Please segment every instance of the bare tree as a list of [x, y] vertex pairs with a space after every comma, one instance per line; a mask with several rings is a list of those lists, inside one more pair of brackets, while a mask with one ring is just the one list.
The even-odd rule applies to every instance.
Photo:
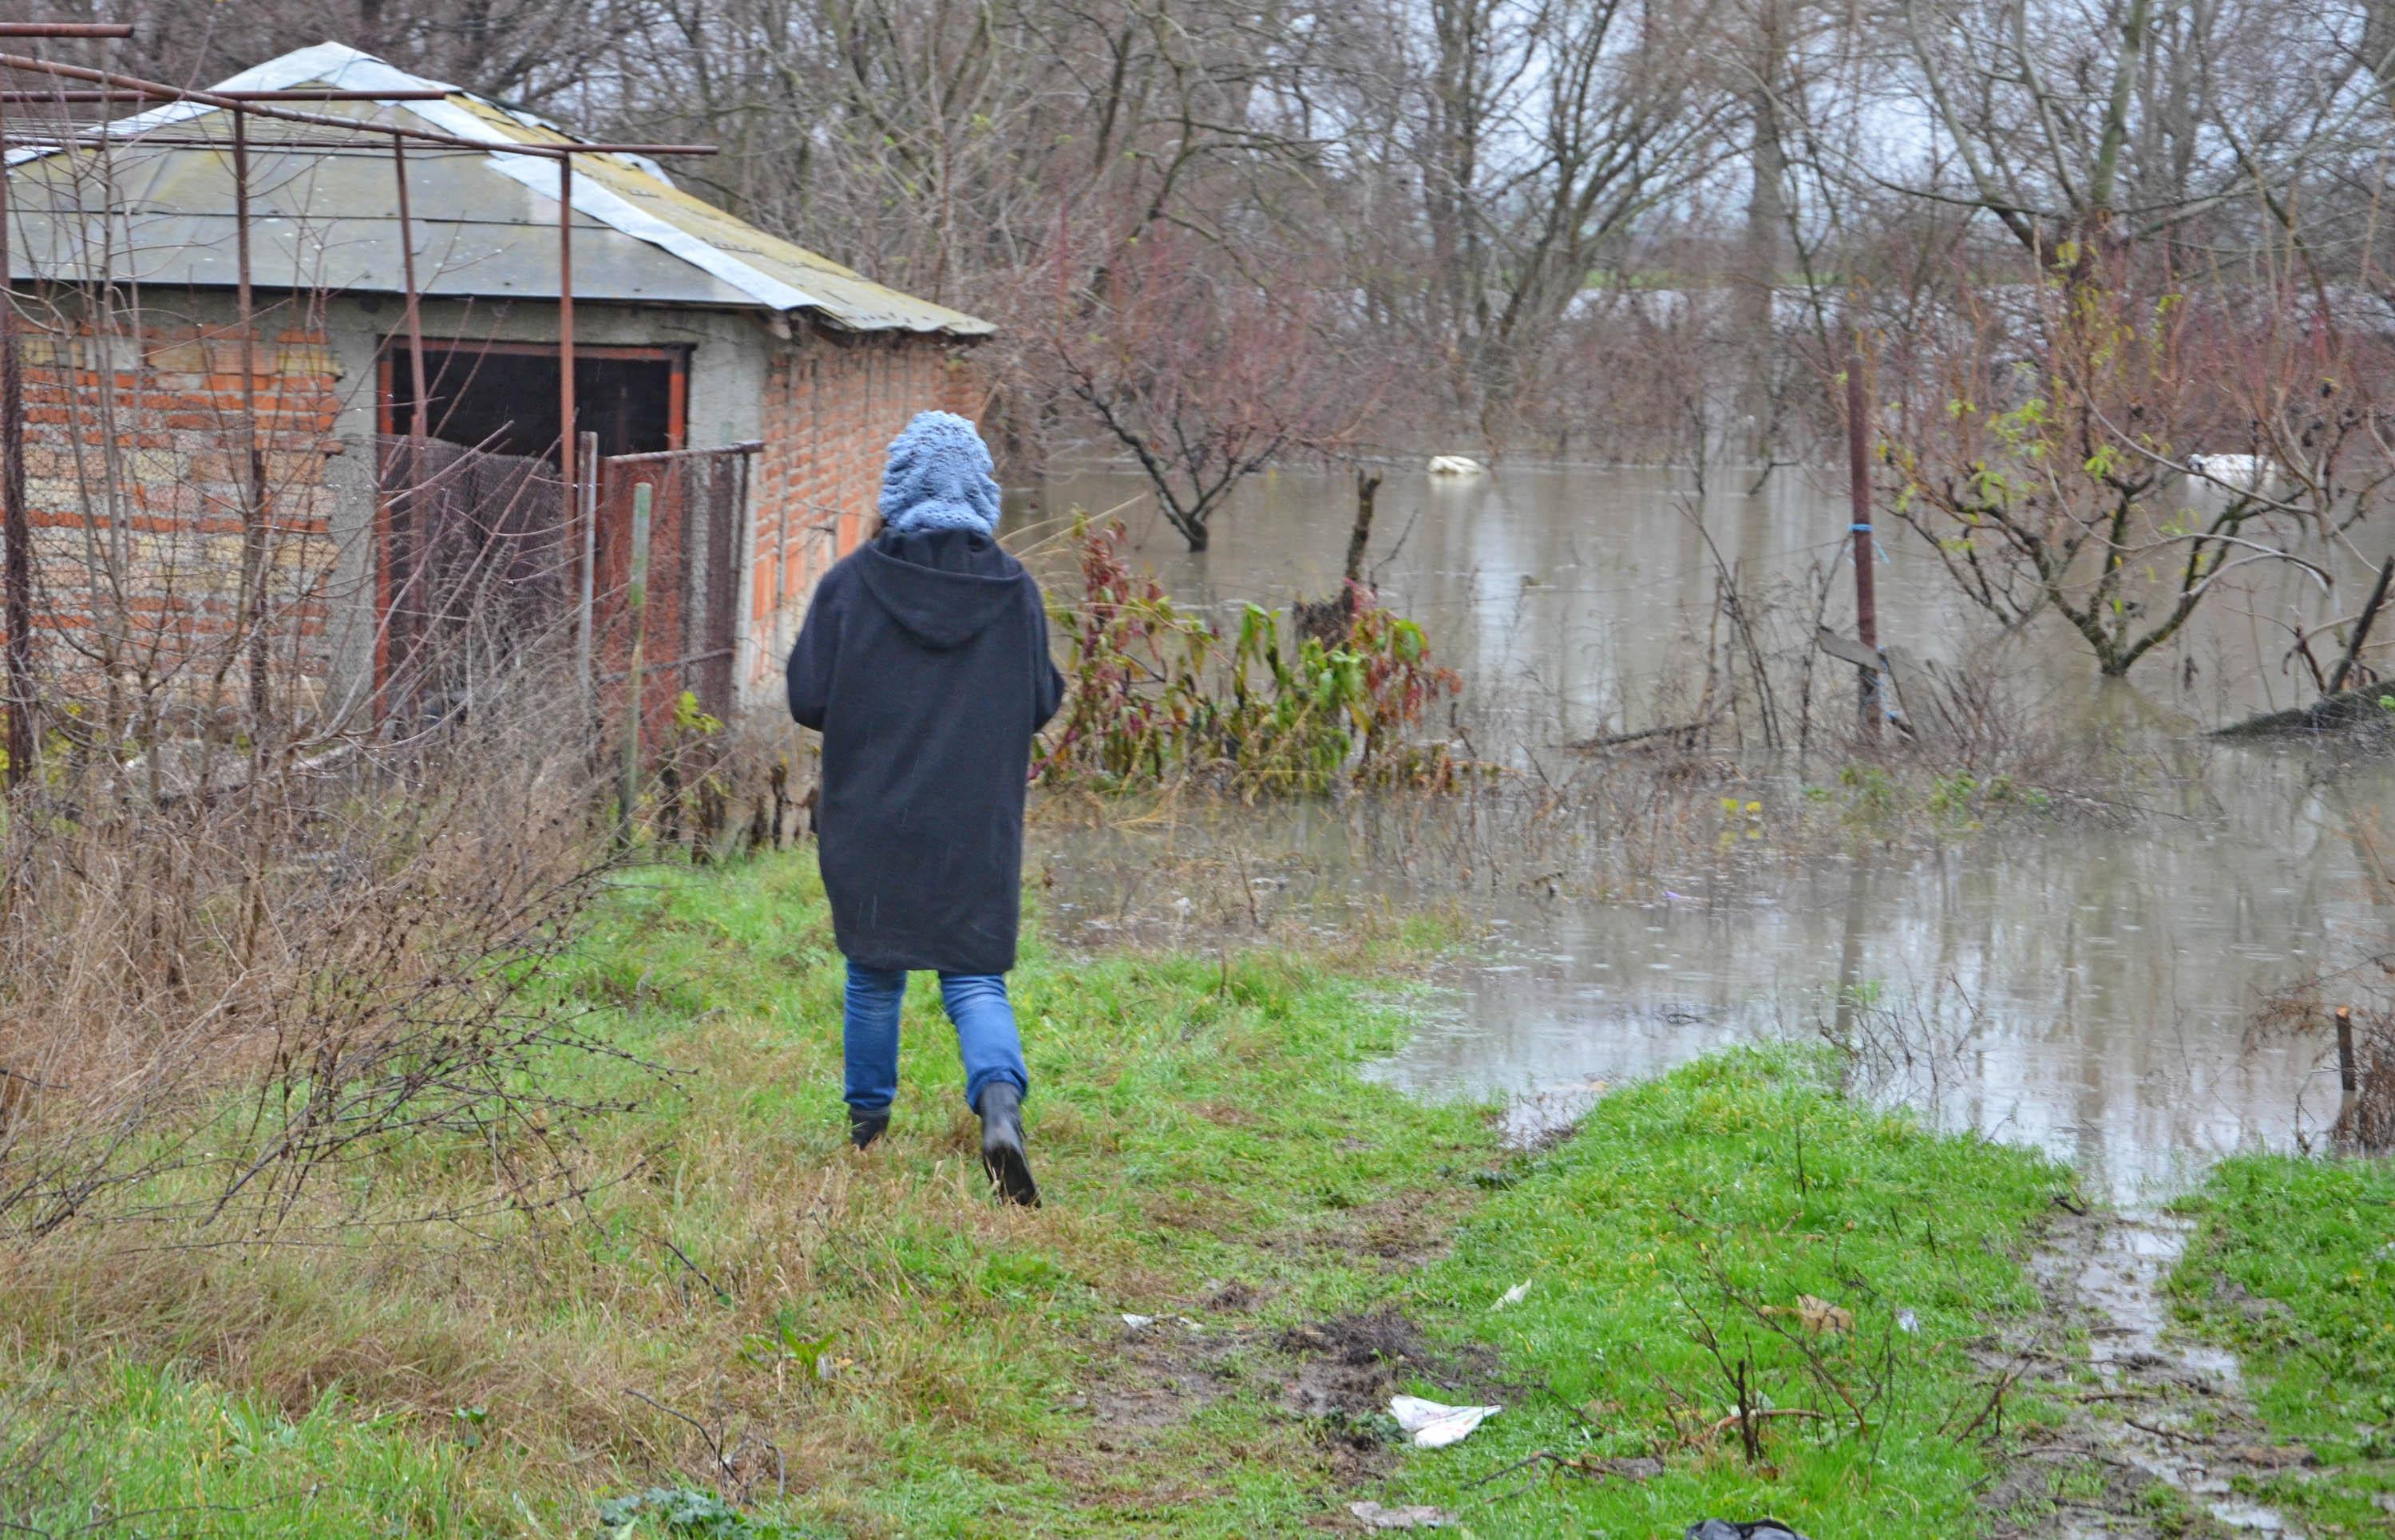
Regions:
[[[1907, 394], [1887, 434], [1897, 516], [1925, 538], [1965, 596], [2010, 625], [2049, 609], [2081, 635], [2104, 675], [2119, 676], [2174, 636], [2231, 574], [2260, 565], [2302, 567], [2324, 584], [2327, 577], [2303, 551], [2338, 537], [2375, 510], [2395, 474], [2387, 453], [2388, 361], [2381, 345], [2323, 336], [2301, 290], [2233, 285], [2154, 292], [2129, 282], [2123, 259], [2067, 259], [2069, 272], [1972, 295], [1930, 353], [1925, 386]], [[2203, 448], [2226, 443], [2245, 451], [2231, 458]]]
[[1265, 288], [1211, 254], [1205, 242], [1184, 231], [1161, 231], [1127, 247], [1085, 314], [1076, 313], [1052, 339], [1065, 389], [1141, 466], [1156, 490], [1161, 511], [1194, 552], [1209, 548], [1211, 518], [1239, 482], [1289, 451], [1330, 451], [1354, 435], [1375, 409], [1375, 382], [1368, 366], [1342, 354], [1317, 296], [1300, 286]]

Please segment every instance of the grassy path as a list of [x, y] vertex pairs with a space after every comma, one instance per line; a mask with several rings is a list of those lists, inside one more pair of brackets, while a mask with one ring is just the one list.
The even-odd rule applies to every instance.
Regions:
[[[491, 1201], [506, 1151], [430, 1137], [354, 1178], [473, 1208], [457, 1225], [350, 1233], [300, 1247], [193, 1246], [106, 1230], [51, 1241], [0, 1262], [0, 1391], [15, 1414], [0, 1449], [0, 1518], [54, 1533], [115, 1517], [153, 1534], [595, 1534], [761, 1535], [1260, 1534], [1354, 1528], [1349, 1501], [1436, 1504], [1478, 1534], [1674, 1535], [1699, 1514], [1777, 1514], [1824, 1538], [1971, 1533], [1996, 1431], [2041, 1414], [2017, 1397], [1997, 1413], [1974, 1342], [2036, 1302], [2019, 1263], [2063, 1174], [2031, 1155], [1923, 1132], [1842, 1102], [1803, 1056], [1732, 1055], [1609, 1097], [1572, 1140], [1536, 1155], [1503, 1151], [1485, 1109], [1422, 1106], [1353, 1074], [1403, 1029], [1388, 993], [1440, 938], [1404, 931], [1327, 956], [1027, 958], [1014, 983], [1036, 1083], [1030, 1113], [1047, 1209], [1008, 1212], [981, 1194], [952, 1043], [927, 988], [909, 999], [905, 1092], [891, 1138], [862, 1159], [848, 1152], [837, 1094], [839, 974], [810, 861], [795, 856], [719, 873], [643, 874], [551, 987], [617, 1046], [670, 1072], [605, 1059], [564, 1069], [627, 1104], [585, 1134], [586, 1194], [536, 1218]], [[1393, 1390], [1507, 1407], [1452, 1449], [1405, 1451], [1381, 1410]]]

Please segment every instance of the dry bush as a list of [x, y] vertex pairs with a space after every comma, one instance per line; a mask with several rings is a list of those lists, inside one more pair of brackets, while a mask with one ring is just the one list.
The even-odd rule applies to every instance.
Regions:
[[[254, 777], [238, 773], [249, 756], [193, 743], [159, 745], [147, 758], [179, 752], [179, 790], [154, 802], [139, 794], [143, 765], [63, 770], [18, 802], [7, 824], [0, 941], [13, 963], [0, 983], [0, 1064], [7, 1071], [8, 1118], [0, 1136], [0, 1229], [25, 1236], [108, 1218], [223, 1223], [242, 1234], [275, 1228], [311, 1183], [360, 1157], [430, 1135], [466, 1135], [488, 1169], [491, 1203], [549, 1200], [577, 1180], [560, 1132], [578, 1106], [544, 1089], [542, 1061], [558, 1051], [602, 1051], [523, 992], [528, 976], [568, 941], [602, 870], [590, 836], [592, 800], [583, 735], [563, 731], [543, 701], [571, 697], [530, 669], [503, 688], [485, 689], [475, 715], [412, 740], [376, 739], [318, 760], [277, 759]], [[352, 1205], [406, 1212], [406, 1194], [364, 1189]]]
[[[133, 1219], [187, 1240], [270, 1235], [303, 1213], [311, 1226], [458, 1212], [457, 1192], [428, 1206], [407, 1184], [326, 1179], [407, 1146], [472, 1152], [484, 1175], [468, 1208], [548, 1203], [581, 1185], [567, 1130], [586, 1106], [549, 1089], [553, 1055], [603, 1052], [527, 994], [526, 981], [567, 942], [603, 870], [603, 787], [592, 725], [622, 710], [576, 672], [562, 486], [547, 462], [401, 440], [341, 461], [338, 384], [311, 294], [283, 296], [250, 315], [194, 298], [188, 314], [158, 309], [139, 287], [52, 290], [26, 341], [35, 549], [22, 575], [36, 616], [22, 697], [6, 704], [40, 750], [9, 766], [0, 838], [0, 1232], [28, 1238]], [[218, 398], [227, 368], [275, 382], [256, 405]], [[90, 202], [114, 200], [108, 168], [77, 166]]]
[[[2340, 1092], [2338, 1114], [2331, 1128], [2332, 1138], [2350, 1148], [2370, 1152], [2395, 1150], [2395, 1012], [2383, 1008], [2358, 1011], [2348, 1008], [2338, 1031]], [[2349, 1040], [2352, 1050], [2349, 1067], [2343, 1047]], [[2351, 1084], [2345, 1083], [2349, 1069]]]
[[809, 831], [817, 772], [816, 752], [782, 710], [770, 706], [713, 725], [703, 737], [681, 746], [680, 764], [668, 766], [670, 781], [686, 803], [681, 810], [661, 810], [654, 821], [663, 844], [670, 829], [686, 829], [691, 861], [704, 863], [727, 856], [784, 849]]
[[2311, 1130], [2322, 1131], [2331, 1148], [2374, 1152], [2395, 1150], [2395, 870], [2376, 808], [2355, 805], [2339, 790], [2327, 800], [2339, 820], [2379, 923], [2352, 937], [2338, 938], [2320, 967], [2305, 978], [2263, 997], [2249, 1021], [2246, 1034], [2248, 1050], [2265, 1043], [2297, 1042], [2314, 1050], [2316, 1081], [2327, 1082], [2332, 1110], [2321, 1111], [2318, 1095], [2303, 1095], [2297, 1109], [2297, 1142], [2309, 1148]]

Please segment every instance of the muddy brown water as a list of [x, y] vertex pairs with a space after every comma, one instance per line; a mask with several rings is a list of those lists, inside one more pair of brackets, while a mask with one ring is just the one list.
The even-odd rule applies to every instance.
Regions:
[[[2323, 596], [2293, 569], [2250, 569], [2128, 686], [2097, 689], [2077, 639], [2048, 616], [2005, 640], [1954, 597], [1916, 539], [1899, 534], [1879, 573], [1883, 633], [1938, 658], [1997, 650], [2055, 722], [2140, 722], [2169, 790], [2136, 817], [2019, 821], [1997, 836], [1834, 852], [1759, 883], [1726, 883], [1703, 866], [1664, 873], [1636, 897], [1583, 899], [1506, 884], [1472, 901], [1468, 917], [1492, 937], [1475, 962], [1451, 969], [1403, 1050], [1376, 1072], [1419, 1093], [1498, 1096], [1525, 1134], [1577, 1115], [1604, 1087], [1651, 1076], [1724, 1044], [1830, 1029], [1861, 1043], [1886, 1094], [1911, 1102], [1940, 1124], [2039, 1147], [2072, 1162], [2092, 1192], [2140, 1209], [2184, 1188], [2220, 1154], [2316, 1136], [2335, 1098], [2315, 1040], [2254, 1042], [2249, 1029], [2259, 1002], [2383, 934], [2356, 839], [2395, 790], [2388, 763], [2300, 749], [2213, 747], [2201, 728], [2300, 700], [2269, 617], [2331, 615], [2361, 584]], [[1465, 675], [1483, 754], [1532, 763], [1575, 737], [1632, 726], [1701, 631], [1715, 580], [1697, 517], [1753, 592], [1797, 583], [1845, 543], [1846, 516], [1834, 487], [1783, 471], [1760, 494], [1695, 490], [1685, 473], [1504, 463], [1489, 478], [1456, 484], [1395, 466], [1383, 487], [1371, 561], [1385, 601], [1422, 620], [1440, 655]], [[1057, 918], [1100, 934], [1134, 902], [1166, 920], [1197, 907], [1158, 855], [1236, 851], [1241, 883], [1330, 927], [1415, 887], [1356, 819], [1300, 808], [1178, 817], [1135, 830], [1039, 834]], [[1223, 610], [1332, 587], [1353, 503], [1343, 477], [1292, 471], [1250, 482], [1217, 522], [1213, 550], [1192, 557], [1154, 515], [1136, 475], [1096, 465], [1012, 496], [1010, 526], [1052, 564], [1066, 509], [1122, 510], [1139, 551], [1177, 598]], [[1838, 570], [1829, 621], [1844, 628], [1849, 575]]]

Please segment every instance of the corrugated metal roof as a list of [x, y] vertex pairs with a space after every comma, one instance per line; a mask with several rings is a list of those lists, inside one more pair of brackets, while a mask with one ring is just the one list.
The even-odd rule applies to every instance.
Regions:
[[[443, 101], [337, 103], [308, 110], [391, 124], [413, 117], [438, 132], [491, 143], [491, 153], [412, 145], [408, 162], [418, 289], [427, 296], [553, 299], [558, 295], [556, 161], [508, 151], [508, 145], [573, 143], [552, 124], [329, 42], [280, 57], [218, 84], [216, 91], [284, 89], [314, 85], [341, 89], [448, 90]], [[994, 329], [979, 318], [893, 290], [695, 198], [640, 156], [589, 154], [574, 162], [576, 298], [808, 312], [845, 329], [981, 335]], [[155, 284], [229, 285], [235, 281], [233, 192], [229, 153], [214, 148], [142, 145], [143, 134], [202, 132], [219, 109], [179, 101], [112, 123], [107, 149], [10, 151], [11, 206], [20, 224], [8, 254], [13, 273], [84, 282], [106, 272]], [[356, 147], [323, 148], [326, 130], [252, 117], [252, 276], [261, 287], [402, 292], [395, 183], [388, 138], [362, 135]]]

